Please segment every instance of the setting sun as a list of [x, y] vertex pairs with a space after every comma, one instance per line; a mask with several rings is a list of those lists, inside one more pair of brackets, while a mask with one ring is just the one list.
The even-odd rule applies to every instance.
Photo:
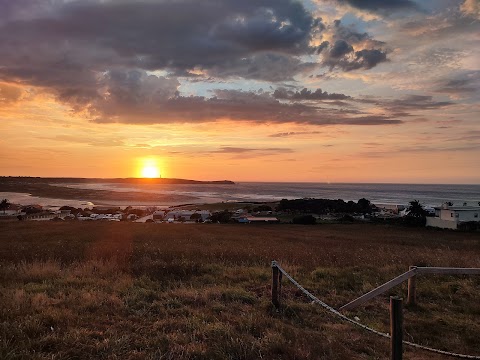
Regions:
[[158, 163], [156, 159], [145, 159], [141, 161], [140, 167], [139, 176], [143, 178], [160, 178], [161, 176], [160, 169], [158, 165]]
[[147, 166], [142, 169], [142, 177], [147, 178], [156, 178], [160, 177], [160, 172], [158, 168], [151, 166]]

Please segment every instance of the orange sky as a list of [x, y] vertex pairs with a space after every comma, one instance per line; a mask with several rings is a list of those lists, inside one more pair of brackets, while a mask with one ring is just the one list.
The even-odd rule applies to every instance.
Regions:
[[[377, 182], [448, 183], [476, 183], [479, 176], [478, 153], [474, 151], [422, 150], [418, 144], [431, 144], [429, 137], [420, 133], [428, 129], [428, 124], [421, 122], [406, 130], [396, 125], [386, 128], [357, 127], [333, 126], [318, 127], [289, 124], [271, 124], [253, 125], [247, 122], [221, 121], [213, 123], [156, 125], [88, 124], [82, 116], [73, 114], [63, 106], [50, 99], [36, 98], [0, 111], [3, 120], [0, 126], [3, 135], [1, 142], [2, 175], [57, 177], [139, 177], [146, 161], [154, 162], [160, 170], [162, 177], [170, 177], [209, 180], [230, 179], [236, 181]], [[412, 128], [419, 134], [411, 137]]]

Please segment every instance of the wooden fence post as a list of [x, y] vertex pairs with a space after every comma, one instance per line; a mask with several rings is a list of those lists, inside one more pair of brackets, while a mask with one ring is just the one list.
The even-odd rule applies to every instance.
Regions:
[[282, 294], [282, 282], [283, 274], [280, 270], [279, 272], [279, 278], [278, 283], [279, 281], [278, 288], [278, 293], [279, 299], [281, 298]]
[[[410, 305], [414, 305], [416, 302], [416, 275], [408, 279], [408, 287], [407, 304]], [[409, 270], [416, 269], [416, 267], [414, 266], [410, 266]]]
[[403, 305], [402, 307], [403, 300], [399, 297], [395, 297], [391, 296], [390, 299], [390, 324], [391, 346], [391, 360], [402, 360], [403, 351], [402, 347], [403, 337]]
[[271, 291], [272, 295], [272, 302], [274, 306], [278, 309], [280, 307], [279, 294], [279, 270], [275, 261], [272, 261], [272, 287]]

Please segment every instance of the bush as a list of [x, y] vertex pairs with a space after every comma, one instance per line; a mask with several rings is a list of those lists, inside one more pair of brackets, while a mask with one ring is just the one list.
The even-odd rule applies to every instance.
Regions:
[[426, 224], [426, 217], [418, 217], [408, 216], [408, 215], [403, 218], [403, 223], [408, 226], [419, 227], [424, 227]]
[[314, 216], [310, 215], [303, 215], [301, 216], [297, 216], [293, 218], [293, 223], [296, 224], [308, 225], [312, 225], [316, 224], [316, 219]]
[[252, 211], [257, 212], [261, 212], [272, 211], [272, 208], [270, 206], [266, 205], [261, 205], [252, 209], [254, 210]]
[[222, 223], [226, 223], [230, 222], [232, 215], [232, 213], [227, 210], [224, 211], [215, 213], [210, 216], [210, 220], [215, 223], [217, 222]]
[[343, 223], [353, 223], [355, 220], [353, 216], [346, 214], [340, 218], [339, 221]]
[[464, 232], [475, 231], [479, 229], [480, 222], [470, 221], [469, 221], [467, 222], [462, 222], [458, 224], [457, 229], [460, 231], [466, 231]]

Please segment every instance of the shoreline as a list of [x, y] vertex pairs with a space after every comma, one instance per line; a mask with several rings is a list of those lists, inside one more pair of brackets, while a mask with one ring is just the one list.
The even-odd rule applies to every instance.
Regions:
[[[48, 207], [57, 207], [66, 205], [80, 208], [101, 206], [124, 207], [130, 206], [136, 208], [159, 207], [174, 207], [178, 208], [193, 207], [203, 207], [225, 205], [225, 207], [230, 207], [234, 205], [278, 203], [279, 200], [269, 200], [251, 199], [239, 200], [221, 201], [218, 199], [212, 199], [208, 202], [206, 198], [193, 198], [187, 201], [173, 201], [173, 199], [160, 201], [145, 201], [137, 204], [133, 199], [139, 192], [128, 193], [111, 191], [110, 196], [128, 194], [130, 200], [118, 196], [110, 201], [106, 200], [96, 199], [85, 200], [81, 193], [83, 189], [76, 189], [78, 192], [77, 197], [68, 199], [50, 196], [40, 196], [25, 192], [0, 192], [0, 198], [7, 198], [12, 202], [23, 206], [36, 204]], [[407, 204], [389, 203], [375, 203], [374, 205], [380, 208], [392, 208], [406, 205]], [[84, 191], [89, 192], [89, 190]]]
[[345, 201], [357, 201], [362, 198], [366, 198], [378, 207], [389, 208], [408, 205], [410, 201], [417, 200], [426, 206], [431, 207], [439, 206], [447, 200], [459, 204], [466, 202], [477, 204], [480, 199], [480, 186], [470, 187], [459, 186], [455, 188], [444, 188], [440, 187], [429, 189], [410, 187], [406, 188], [401, 185], [397, 188], [390, 186], [383, 188], [371, 187], [355, 184], [350, 187], [341, 186], [331, 187], [325, 187], [321, 184], [306, 186], [299, 184], [293, 184], [286, 186], [279, 184], [245, 184], [241, 183], [233, 185], [213, 184], [198, 185], [192, 184], [140, 184], [93, 182], [74, 183], [58, 182], [49, 183], [47, 179], [15, 178], [0, 177], [0, 197], [25, 205], [39, 203], [48, 205], [71, 204], [77, 207], [83, 207], [91, 205], [106, 206], [134, 206], [138, 207], [155, 206], [180, 206], [186, 204], [198, 205], [222, 203], [227, 203], [257, 202], [262, 203], [277, 202], [284, 198], [289, 200], [306, 198], [327, 199], [341, 199]]

